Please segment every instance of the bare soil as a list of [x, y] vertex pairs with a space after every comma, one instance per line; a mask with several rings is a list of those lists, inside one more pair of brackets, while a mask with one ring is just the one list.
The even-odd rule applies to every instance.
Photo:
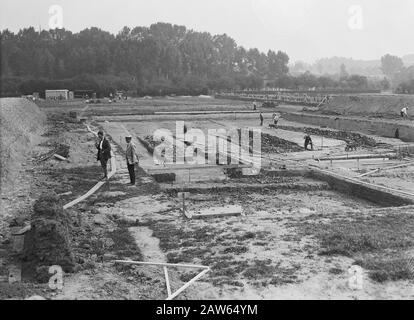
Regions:
[[359, 115], [373, 117], [382, 117], [394, 119], [400, 118], [400, 111], [406, 103], [410, 106], [414, 105], [414, 96], [410, 95], [342, 95], [333, 97], [329, 103], [324, 105], [320, 108], [321, 112], [325, 114], [348, 115]]
[[[211, 271], [180, 295], [178, 299], [408, 299], [414, 298], [412, 275], [408, 258], [413, 250], [411, 208], [387, 208], [389, 214], [372, 203], [332, 191], [325, 183], [310, 180], [299, 175], [279, 177], [260, 176], [229, 180], [219, 185], [228, 186], [228, 190], [207, 190], [214, 184], [204, 183], [207, 193], [194, 191], [187, 200], [188, 210], [195, 210], [230, 205], [241, 205], [244, 215], [222, 218], [188, 220], [181, 212], [182, 201], [176, 197], [176, 192], [163, 192], [159, 185], [139, 167], [137, 171], [137, 184], [133, 187], [128, 186], [129, 179], [124, 158], [124, 141], [110, 137], [117, 163], [117, 174], [89, 199], [66, 211], [71, 218], [70, 243], [75, 262], [74, 272], [65, 274], [63, 291], [53, 291], [43, 284], [38, 284], [24, 279], [21, 284], [8, 285], [0, 281], [0, 299], [21, 299], [36, 294], [52, 299], [165, 299], [167, 294], [162, 267], [114, 265], [114, 259], [200, 263], [211, 267]], [[24, 170], [18, 171], [20, 196], [2, 195], [2, 203], [7, 219], [1, 219], [0, 240], [0, 277], [7, 277], [8, 267], [17, 260], [11, 255], [10, 224], [21, 225], [28, 221], [33, 213], [33, 203], [44, 193], [56, 192], [64, 204], [87, 192], [100, 178], [101, 170], [96, 158], [95, 139], [82, 123], [72, 123], [65, 113], [71, 109], [88, 112], [83, 103], [71, 102], [67, 110], [65, 104], [45, 106], [48, 117], [42, 136], [25, 163]], [[178, 99], [140, 100], [138, 106], [150, 110], [190, 110], [214, 107], [225, 109], [228, 102], [194, 98], [176, 98]], [[174, 122], [142, 122], [127, 125], [136, 135], [145, 136], [160, 127], [174, 129]], [[364, 285], [362, 290], [356, 291], [348, 287], [349, 269], [357, 263], [364, 269]], [[119, 106], [121, 112], [134, 110], [136, 101], [132, 100], [124, 105], [93, 105], [91, 114], [115, 114]], [[169, 272], [173, 289], [177, 289], [196, 274], [192, 271], [171, 268]], [[52, 150], [58, 145], [67, 145], [69, 162], [61, 162], [51, 158], [40, 162], [38, 158]], [[410, 180], [411, 169], [375, 175], [368, 179], [395, 179], [394, 183]], [[207, 121], [191, 121], [191, 126], [196, 127], [198, 122], [204, 126], [223, 126]], [[271, 182], [284, 187], [272, 189], [265, 186]], [[291, 159], [305, 152], [299, 151], [288, 155]], [[91, 122], [95, 130], [101, 127], [99, 122]], [[254, 184], [256, 188], [250, 191], [248, 186]], [[231, 107], [239, 107], [235, 101]], [[230, 126], [237, 124], [235, 119]]]

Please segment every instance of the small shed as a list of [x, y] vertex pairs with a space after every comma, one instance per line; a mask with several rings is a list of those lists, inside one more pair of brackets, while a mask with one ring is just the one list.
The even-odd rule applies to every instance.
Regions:
[[46, 90], [45, 93], [45, 97], [46, 99], [61, 100], [68, 100], [69, 98], [69, 90], [65, 89], [60, 89], [56, 90]]

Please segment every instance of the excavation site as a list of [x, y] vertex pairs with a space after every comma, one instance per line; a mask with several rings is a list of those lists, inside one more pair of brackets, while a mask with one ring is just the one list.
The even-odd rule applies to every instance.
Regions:
[[[111, 312], [140, 319], [275, 319], [284, 311], [334, 315], [338, 310], [335, 300], [358, 301], [349, 308], [341, 308], [341, 315], [350, 318], [361, 312], [351, 308], [365, 300], [414, 300], [414, 41], [414, 0], [382, 1], [354, 0], [152, 0], [58, 1], [0, 0], [0, 302], [14, 313], [28, 310], [31, 317], [47, 315], [73, 317], [86, 316], [79, 304], [103, 303], [90, 309], [96, 319]], [[18, 309], [13, 301], [37, 300], [52, 304], [57, 301], [78, 300], [73, 308], [58, 308], [56, 312], [42, 304]]]
[[[2, 98], [2, 149], [2, 177], [2, 183], [11, 187], [2, 190], [1, 261], [0, 275], [8, 282], [1, 282], [0, 293], [3, 298], [24, 298], [38, 296], [50, 299], [287, 299], [383, 299], [412, 297], [412, 278], [414, 175], [412, 123], [385, 117], [377, 118], [345, 110], [343, 115], [330, 116], [324, 111], [340, 109], [335, 98], [331, 102], [311, 111], [305, 106], [284, 104], [252, 110], [252, 100], [269, 99], [258, 94], [249, 99], [244, 96], [134, 98], [112, 102], [58, 101], [30, 101], [25, 98]], [[102, 179], [100, 165], [96, 161], [96, 144], [100, 130], [111, 145], [107, 179]], [[136, 182], [131, 186], [125, 155], [128, 146], [124, 138], [132, 140], [137, 157]], [[51, 266], [58, 266], [65, 276], [60, 290], [50, 286]], [[359, 271], [364, 283], [362, 289], [353, 289], [348, 280]], [[375, 96], [363, 96], [364, 103], [368, 105]], [[393, 128], [400, 128], [400, 139], [393, 135]], [[275, 112], [281, 114], [276, 125], [273, 118]], [[306, 135], [312, 137], [305, 150]], [[7, 143], [19, 138], [19, 144]]]

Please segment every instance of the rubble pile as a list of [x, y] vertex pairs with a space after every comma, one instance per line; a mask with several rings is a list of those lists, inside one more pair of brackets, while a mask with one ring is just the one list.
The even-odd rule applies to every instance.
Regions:
[[74, 272], [75, 262], [71, 247], [70, 233], [71, 227], [71, 221], [69, 216], [64, 210], [61, 202], [56, 194], [50, 194], [48, 195], [43, 195], [38, 199], [34, 205], [34, 211], [30, 219], [31, 230], [26, 233], [24, 244], [23, 259], [23, 274], [40, 282], [47, 282], [50, 277], [49, 271], [49, 267], [55, 265], [60, 266], [64, 272]]
[[[305, 130], [307, 134], [322, 136], [328, 138], [334, 139], [341, 140], [351, 143], [359, 147], [374, 147], [378, 145], [374, 139], [358, 133], [347, 131], [339, 131], [323, 129], [309, 127]], [[289, 126], [278, 126], [279, 130], [280, 129], [291, 131], [296, 131], [303, 132], [303, 128], [299, 127]]]

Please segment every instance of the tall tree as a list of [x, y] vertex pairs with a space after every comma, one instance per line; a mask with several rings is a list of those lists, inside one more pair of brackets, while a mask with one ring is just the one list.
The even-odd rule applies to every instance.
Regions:
[[269, 50], [267, 55], [268, 65], [268, 76], [271, 78], [276, 78], [281, 77], [285, 75], [289, 72], [288, 64], [289, 62], [289, 58], [287, 54], [283, 52], [279, 51], [277, 53], [273, 52], [275, 51]]
[[394, 55], [387, 54], [381, 58], [381, 68], [383, 72], [388, 78], [392, 79], [397, 73], [403, 69], [404, 65], [403, 60], [397, 56], [392, 56]]
[[349, 74], [346, 68], [345, 64], [342, 63], [340, 67], [339, 77], [340, 81], [345, 81], [349, 76]]

